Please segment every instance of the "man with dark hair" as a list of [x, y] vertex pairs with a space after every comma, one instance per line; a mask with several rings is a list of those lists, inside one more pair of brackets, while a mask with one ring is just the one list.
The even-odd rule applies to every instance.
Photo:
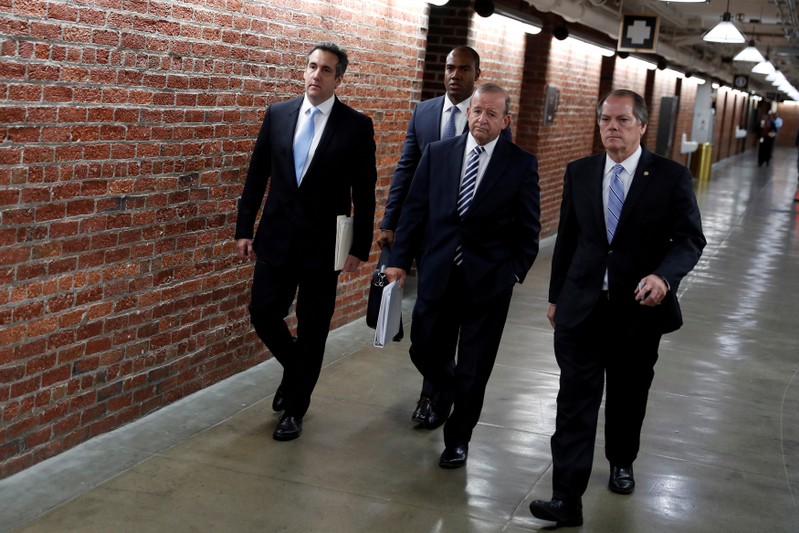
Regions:
[[[422, 157], [403, 207], [386, 276], [403, 284], [415, 255], [420, 250], [418, 292], [411, 331], [412, 361], [436, 392], [431, 405], [431, 418], [446, 422], [444, 429], [445, 448], [438, 463], [443, 468], [457, 468], [465, 465], [472, 432], [480, 417], [486, 387], [497, 355], [514, 285], [523, 281], [538, 252], [539, 216], [540, 211], [537, 160], [499, 133], [509, 124], [509, 97], [505, 90], [494, 84], [486, 84], [476, 90], [468, 108], [469, 134], [429, 144]], [[457, 348], [457, 365], [451, 369]]]
[[661, 336], [682, 326], [682, 318], [676, 294], [681, 280], [696, 264], [706, 243], [690, 174], [684, 166], [652, 153], [640, 145], [649, 120], [643, 98], [629, 90], [614, 90], [600, 100], [597, 106], [597, 121], [605, 152], [572, 162], [566, 169], [557, 239], [553, 253], [548, 318], [554, 330], [555, 356], [561, 371], [555, 431], [551, 441], [553, 460], [553, 491], [551, 501], [533, 500], [529, 510], [538, 518], [556, 522], [557, 526], [580, 526], [583, 522], [581, 499], [591, 474], [599, 410], [605, 386], [605, 455], [610, 464], [609, 490], [619, 494], [631, 494], [635, 486], [632, 466], [638, 454], [649, 389], [653, 379]]
[[[473, 48], [466, 46], [458, 46], [449, 52], [445, 66], [445, 95], [421, 102], [414, 109], [409, 123], [401, 156], [395, 171], [380, 228], [378, 243], [381, 247], [392, 246], [401, 211], [415, 172], [424, 151], [430, 143], [462, 134], [468, 130], [466, 116], [470, 103], [475, 83], [480, 77], [480, 56]], [[438, 427], [445, 421], [438, 419], [430, 419], [430, 405], [435, 392], [431, 383], [424, 379], [419, 400], [411, 418], [429, 430]]]
[[[256, 142], [239, 206], [235, 237], [238, 257], [256, 259], [250, 307], [251, 321], [258, 335], [284, 369], [283, 379], [275, 394], [272, 409], [283, 413], [273, 435], [274, 439], [284, 441], [298, 438], [302, 431], [302, 419], [309, 407], [311, 395], [319, 376], [336, 299], [336, 288], [339, 271], [334, 269], [337, 217], [353, 214], [353, 241], [343, 267], [344, 272], [355, 272], [360, 262], [368, 259], [373, 234], [376, 172], [373, 120], [339, 101], [335, 94], [347, 67], [347, 54], [334, 43], [320, 43], [310, 51], [304, 73], [305, 93], [302, 97], [270, 105]], [[297, 335], [293, 338], [285, 321], [296, 295]], [[253, 227], [265, 194], [264, 211], [253, 238]]]

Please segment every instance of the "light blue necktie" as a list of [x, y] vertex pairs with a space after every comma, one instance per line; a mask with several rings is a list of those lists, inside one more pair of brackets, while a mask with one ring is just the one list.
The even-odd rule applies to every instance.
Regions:
[[621, 164], [616, 164], [612, 169], [613, 174], [610, 181], [607, 206], [607, 219], [606, 223], [607, 237], [609, 243], [611, 242], [616, 231], [625, 196], [624, 190], [624, 186], [620, 178], [620, 174], [624, 169]]
[[306, 121], [294, 145], [294, 158], [297, 183], [299, 185], [302, 178], [302, 174], [314, 136], [315, 122], [315, 116], [320, 112], [318, 108], [314, 107], [310, 109], [310, 116]]
[[444, 131], [442, 136], [442, 140], [450, 138], [456, 136], [456, 119], [457, 115], [460, 111], [457, 106], [452, 106], [450, 109], [450, 114], [448, 122], [445, 126]]
[[[479, 167], [479, 158], [481, 154], [485, 149], [483, 146], [475, 146], [470, 153], [463, 179], [460, 189], [457, 204], [457, 210], [462, 219], [472, 202], [474, 196]], [[459, 244], [456, 249], [454, 260], [456, 265], [462, 264], [463, 260], [461, 247]]]

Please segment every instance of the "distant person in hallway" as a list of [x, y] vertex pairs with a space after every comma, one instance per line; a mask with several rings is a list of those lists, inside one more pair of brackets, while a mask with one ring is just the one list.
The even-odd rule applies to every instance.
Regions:
[[[424, 151], [430, 143], [460, 135], [468, 131], [467, 115], [475, 85], [481, 74], [479, 54], [470, 46], [458, 46], [450, 51], [446, 59], [444, 74], [445, 95], [420, 102], [414, 109], [408, 127], [400, 159], [395, 170], [377, 242], [380, 247], [388, 246], [390, 248], [394, 241], [394, 233], [415, 172]], [[432, 399], [435, 394], [432, 384], [424, 379], [420, 396], [411, 418], [425, 428], [432, 429], [439, 427], [441, 421], [429, 418]], [[507, 127], [502, 133], [510, 139], [510, 131]], [[454, 368], [454, 360], [450, 366]]]
[[681, 280], [696, 264], [706, 243], [690, 174], [687, 168], [651, 152], [640, 145], [649, 120], [644, 98], [629, 90], [614, 90], [601, 99], [596, 108], [596, 118], [605, 152], [569, 163], [565, 174], [559, 225], [552, 261], [548, 318], [554, 330], [555, 356], [561, 372], [555, 431], [551, 441], [553, 460], [553, 499], [532, 501], [529, 508], [536, 518], [556, 522], [556, 526], [578, 526], [583, 523], [582, 500], [591, 473], [600, 404], [606, 386], [605, 423], [605, 455], [610, 464], [609, 490], [619, 494], [632, 494], [634, 487], [633, 464], [639, 451], [640, 434], [662, 334], [677, 330], [683, 322], [676, 294]]
[[[348, 65], [347, 53], [333, 43], [319, 43], [308, 54], [304, 74], [305, 92], [302, 97], [269, 105], [255, 145], [239, 206], [235, 237], [238, 258], [256, 260], [249, 311], [255, 331], [284, 369], [282, 381], [275, 394], [272, 407], [282, 414], [273, 435], [275, 440], [286, 441], [300, 437], [303, 418], [309, 408], [311, 395], [319, 376], [336, 299], [337, 282], [340, 271], [334, 270], [337, 216], [353, 214], [353, 242], [343, 268], [345, 272], [355, 271], [360, 262], [368, 259], [373, 236], [375, 201], [376, 165], [373, 120], [339, 101], [335, 94]], [[296, 293], [296, 338], [292, 335], [285, 320]], [[253, 228], [265, 194], [263, 214], [253, 237]]]
[[758, 166], [769, 165], [773, 153], [773, 149], [778, 132], [778, 128], [773, 115], [770, 113], [765, 118], [761, 120], [759, 136], [758, 155]]
[[[537, 159], [514, 144], [500, 132], [508, 125], [510, 100], [507, 91], [495, 84], [485, 84], [478, 88], [472, 97], [468, 111], [469, 134], [429, 144], [422, 157], [403, 206], [386, 276], [403, 284], [414, 257], [419, 253], [418, 295], [413, 313], [411, 360], [436, 391], [432, 401], [430, 418], [444, 424], [445, 449], [438, 460], [441, 468], [458, 468], [466, 464], [472, 432], [480, 417], [486, 388], [497, 354], [514, 286], [523, 281], [538, 252], [540, 212]], [[457, 349], [457, 362], [453, 372], [451, 366]]]

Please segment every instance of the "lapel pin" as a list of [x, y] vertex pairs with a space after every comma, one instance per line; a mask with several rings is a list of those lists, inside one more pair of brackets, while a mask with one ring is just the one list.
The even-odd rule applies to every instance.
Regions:
[[643, 174], [644, 176], [648, 176], [649, 175], [649, 171], [644, 171]]

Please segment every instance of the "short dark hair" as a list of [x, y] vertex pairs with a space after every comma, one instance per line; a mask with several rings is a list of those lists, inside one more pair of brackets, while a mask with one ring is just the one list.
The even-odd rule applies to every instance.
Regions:
[[605, 102], [610, 96], [621, 97], [629, 97], [633, 99], [634, 103], [633, 114], [641, 126], [648, 125], [648, 112], [646, 103], [642, 96], [632, 90], [624, 89], [617, 89], [609, 92], [600, 99], [596, 107], [596, 119], [598, 123], [601, 116], [602, 107]]
[[476, 70], [480, 68], [480, 57], [477, 51], [471, 47], [466, 45], [462, 45], [454, 48], [450, 51], [448, 55], [454, 52], [458, 51], [462, 51], [467, 53], [471, 55], [473, 62], [474, 67]]
[[502, 94], [505, 99], [505, 106], [504, 115], [508, 115], [510, 110], [510, 95], [504, 88], [499, 85], [495, 83], [486, 83], [481, 85], [475, 90], [474, 94], [481, 93], [487, 93]]
[[316, 50], [322, 50], [336, 55], [338, 60], [336, 67], [336, 77], [340, 77], [344, 75], [348, 65], [348, 56], [345, 50], [340, 47], [336, 44], [331, 42], [320, 42], [311, 49], [307, 56], [308, 57]]

